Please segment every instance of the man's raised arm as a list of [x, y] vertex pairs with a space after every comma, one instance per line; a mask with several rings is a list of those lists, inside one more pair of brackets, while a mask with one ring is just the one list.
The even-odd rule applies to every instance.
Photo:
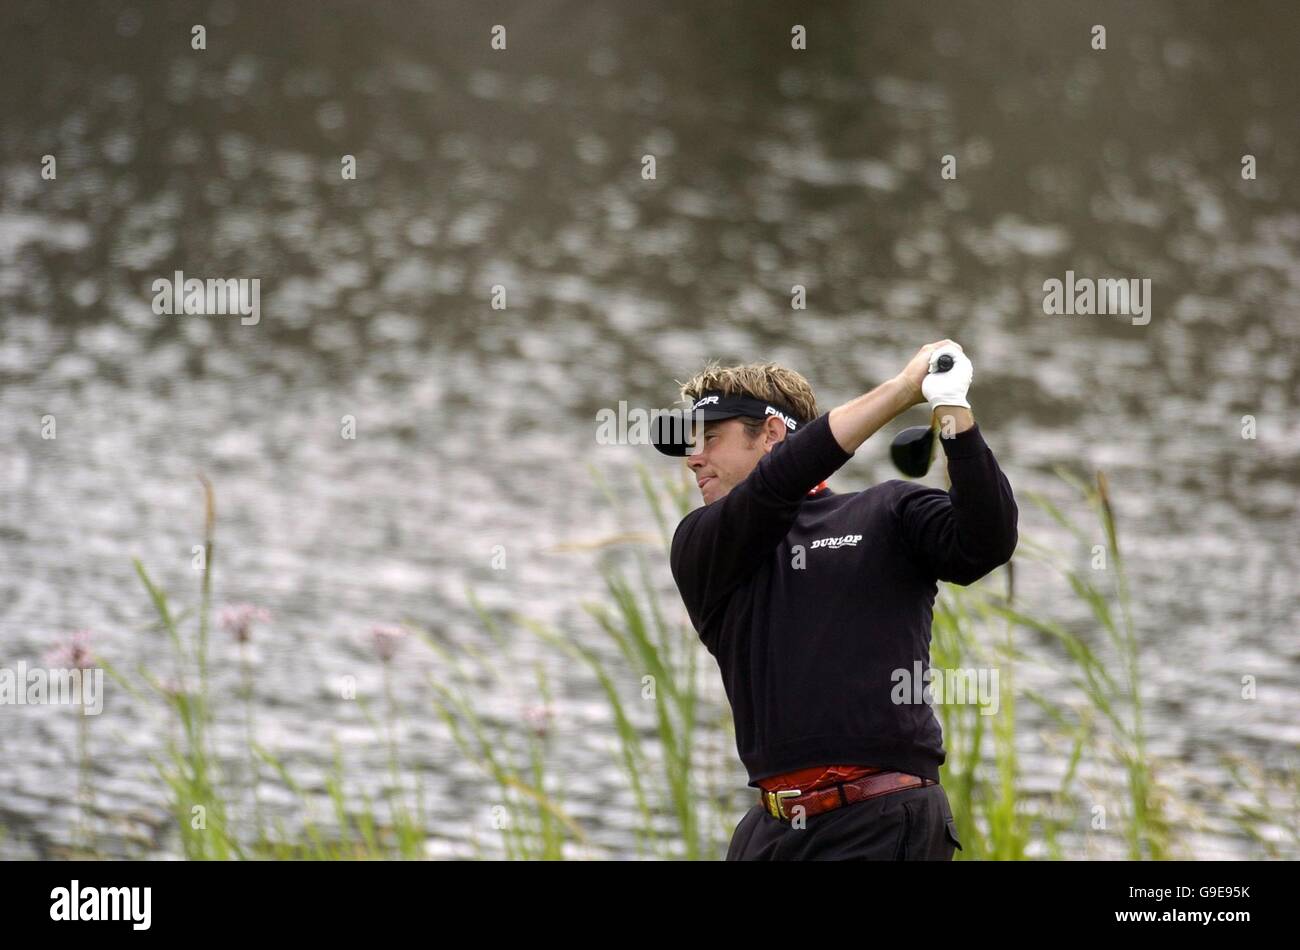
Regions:
[[[973, 583], [1010, 559], [1018, 542], [1018, 509], [1009, 483], [975, 422], [965, 395], [974, 371], [964, 354], [956, 354], [956, 364], [947, 374], [921, 374], [923, 397], [928, 400], [939, 422], [951, 486], [948, 491], [897, 481], [893, 509], [904, 545], [915, 562], [932, 577], [962, 585]], [[931, 356], [924, 347], [916, 360]]]
[[782, 440], [761, 458], [750, 474], [723, 497], [688, 514], [678, 526], [671, 545], [670, 566], [696, 630], [704, 635], [713, 611], [725, 604], [727, 596], [753, 573], [789, 531], [809, 491], [840, 468], [864, 441], [904, 410], [925, 400], [922, 388], [933, 350], [952, 341], [945, 340], [923, 346], [899, 375], [808, 423], [805, 427]]
[[787, 436], [763, 456], [749, 475], [723, 497], [688, 514], [677, 527], [672, 543], [670, 561], [674, 578], [698, 633], [704, 634], [712, 612], [733, 589], [749, 577], [789, 531], [808, 492], [840, 468], [852, 455], [833, 436], [828, 413], [815, 419], [793, 435]]
[[951, 487], [949, 491], [899, 481], [893, 508], [905, 546], [919, 567], [938, 579], [966, 586], [1010, 560], [1018, 541], [1018, 509], [1008, 481], [977, 426], [972, 425], [941, 441], [947, 458]]

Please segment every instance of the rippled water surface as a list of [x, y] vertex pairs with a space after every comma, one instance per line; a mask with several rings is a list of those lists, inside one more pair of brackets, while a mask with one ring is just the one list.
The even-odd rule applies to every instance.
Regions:
[[[186, 604], [197, 590], [190, 549], [201, 541], [200, 469], [218, 492], [216, 602], [256, 601], [276, 616], [254, 645], [263, 740], [318, 780], [337, 739], [358, 781], [382, 781], [384, 752], [358, 710], [336, 699], [343, 676], [375, 689], [380, 676], [363, 637], [370, 624], [408, 618], [460, 643], [483, 638], [466, 586], [490, 608], [519, 609], [601, 643], [580, 602], [600, 595], [599, 552], [554, 547], [654, 525], [636, 500], [635, 463], [673, 470], [648, 448], [595, 444], [595, 411], [608, 405], [663, 406], [704, 358], [783, 360], [808, 375], [825, 410], [893, 375], [923, 342], [952, 336], [973, 356], [975, 414], [1021, 498], [1021, 531], [1086, 564], [1086, 553], [1026, 497], [1034, 489], [1083, 514], [1051, 466], [1108, 472], [1136, 601], [1153, 749], [1207, 788], [1225, 787], [1218, 755], [1237, 751], [1274, 766], [1296, 752], [1300, 606], [1296, 597], [1300, 277], [1299, 20], [1293, 4], [1001, 4], [820, 4], [795, 18], [775, 5], [579, 5], [5, 3], [0, 57], [0, 660], [35, 662], [61, 632], [90, 627], [112, 663], [165, 671], [171, 661], [131, 562], [137, 556]], [[76, 731], [66, 708], [4, 706], [0, 721], [0, 856], [50, 855], [75, 821]], [[599, 750], [614, 734], [597, 688], [577, 678], [560, 682], [557, 756], [572, 766], [573, 812], [612, 855], [634, 854], [630, 800]], [[90, 734], [100, 806], [121, 814], [157, 815], [162, 793], [149, 762], [167, 732], [156, 714], [112, 691]], [[414, 649], [397, 667], [404, 762], [436, 792], [481, 788], [424, 698], [434, 659]], [[179, 269], [189, 276], [261, 279], [261, 320], [153, 314], [151, 283]], [[1043, 314], [1042, 282], [1075, 274], [1152, 280], [1152, 320]], [[1027, 606], [1088, 631], [1088, 611], [1046, 567], [1027, 563], [1016, 578]], [[507, 720], [532, 701], [534, 639], [520, 639], [501, 665], [518, 689], [482, 698]], [[845, 492], [891, 477], [886, 440], [916, 413], [874, 437], [831, 482]], [[1049, 790], [1064, 761], [1042, 751], [1029, 708], [1023, 737], [1030, 787]], [[1200, 856], [1254, 854], [1207, 799], [1215, 830], [1197, 845]], [[233, 647], [216, 637], [215, 677], [228, 696], [237, 681]], [[590, 476], [592, 465], [630, 498], [620, 522]], [[1065, 674], [1047, 661], [1025, 672], [1039, 689], [1060, 691]], [[240, 749], [239, 705], [231, 703], [221, 741]], [[737, 791], [746, 784], [727, 736], [718, 735]], [[464, 833], [448, 824], [440, 852], [463, 853]], [[790, 50], [791, 23], [808, 26], [809, 50]], [[656, 560], [666, 605], [680, 609], [664, 563]], [[1237, 700], [1245, 674], [1258, 678], [1259, 702]], [[508, 51], [492, 52], [488, 30], [507, 23]], [[1088, 48], [1092, 23], [1107, 24], [1108, 49]], [[207, 24], [208, 49], [189, 49], [191, 24]], [[792, 285], [807, 287], [808, 310], [790, 310]], [[957, 181], [939, 179], [944, 154], [958, 159]], [[1240, 179], [1245, 153], [1257, 156], [1258, 179]], [[44, 154], [57, 157], [57, 180], [40, 179]], [[357, 180], [341, 180], [343, 154], [357, 158]], [[344, 415], [355, 416], [358, 439], [339, 439]], [[490, 306], [494, 284], [507, 288], [507, 309]], [[1255, 417], [1258, 439], [1241, 438], [1242, 416]], [[644, 154], [656, 156], [656, 180], [642, 180]], [[44, 416], [56, 418], [57, 439], [40, 438]]]

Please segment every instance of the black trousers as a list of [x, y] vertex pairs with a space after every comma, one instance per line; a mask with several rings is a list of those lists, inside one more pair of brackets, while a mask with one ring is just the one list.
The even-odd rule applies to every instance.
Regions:
[[733, 834], [725, 860], [950, 860], [960, 846], [949, 802], [941, 784], [919, 788], [905, 789], [804, 818], [803, 829], [774, 817], [758, 803], [745, 813]]

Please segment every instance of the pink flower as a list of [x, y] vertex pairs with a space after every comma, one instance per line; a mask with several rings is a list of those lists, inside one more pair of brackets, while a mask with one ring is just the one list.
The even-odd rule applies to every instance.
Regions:
[[188, 682], [170, 676], [164, 678], [159, 684], [159, 688], [166, 698], [174, 702], [194, 692]]
[[404, 626], [377, 624], [371, 627], [370, 636], [377, 654], [382, 661], [386, 663], [392, 659], [402, 640], [410, 634]]
[[524, 719], [538, 737], [545, 737], [555, 718], [553, 710], [548, 706], [531, 706], [524, 709], [523, 714]]
[[219, 616], [219, 624], [240, 643], [245, 643], [250, 640], [251, 628], [254, 623], [265, 623], [270, 621], [271, 615], [266, 609], [247, 603], [241, 603], [224, 607]]
[[89, 644], [94, 635], [90, 630], [82, 629], [74, 632], [64, 641], [45, 654], [46, 662], [55, 668], [72, 669], [70, 668], [87, 669], [94, 665], [94, 656]]

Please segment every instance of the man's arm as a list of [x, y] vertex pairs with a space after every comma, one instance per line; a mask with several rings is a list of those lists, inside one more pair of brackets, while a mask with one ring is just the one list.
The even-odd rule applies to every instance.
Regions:
[[[921, 347], [900, 374], [861, 396], [832, 410], [829, 414], [832, 430], [838, 443], [851, 454], [873, 434], [898, 415], [912, 406], [927, 402], [922, 387], [929, 370], [931, 354], [936, 350], [954, 342], [947, 338]], [[958, 406], [940, 406], [943, 415], [953, 414], [956, 424], [956, 431], [964, 431], [974, 424], [970, 409]]]
[[670, 562], [674, 578], [698, 632], [703, 633], [711, 611], [756, 570], [789, 531], [809, 490], [839, 469], [852, 455], [833, 436], [828, 412], [781, 441], [762, 457], [747, 477], [720, 499], [691, 512], [680, 523], [672, 540]]
[[833, 409], [828, 413], [831, 430], [840, 446], [847, 452], [855, 452], [869, 437], [902, 412], [918, 402], [919, 388], [913, 390], [908, 380], [900, 375], [880, 385], [851, 401]]
[[922, 390], [932, 350], [952, 342], [946, 339], [922, 347], [899, 375], [825, 414], [776, 445], [758, 463], [753, 471], [724, 497], [687, 515], [677, 527], [671, 546], [670, 567], [696, 630], [702, 634], [710, 623], [710, 615], [740, 583], [746, 580], [788, 533], [809, 490], [839, 469], [865, 440], [902, 411], [925, 400]]
[[1010, 485], [967, 408], [942, 406], [935, 412], [941, 424], [948, 413], [954, 417], [953, 437], [940, 439], [947, 457], [951, 487], [948, 492], [898, 480], [894, 511], [904, 545], [918, 565], [938, 579], [967, 586], [1011, 559], [1018, 540], [1018, 510]]

